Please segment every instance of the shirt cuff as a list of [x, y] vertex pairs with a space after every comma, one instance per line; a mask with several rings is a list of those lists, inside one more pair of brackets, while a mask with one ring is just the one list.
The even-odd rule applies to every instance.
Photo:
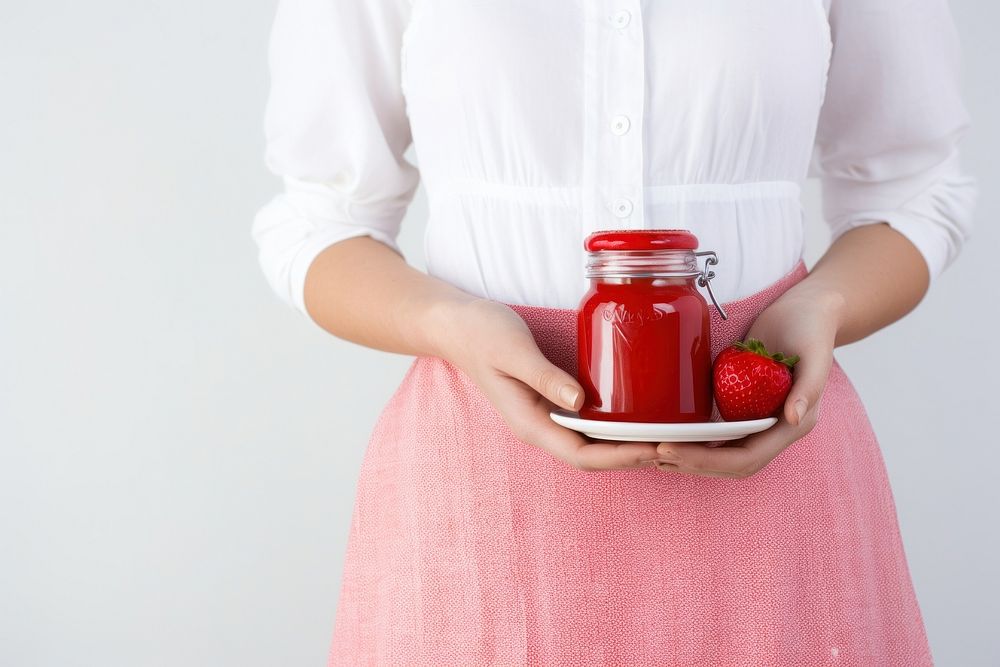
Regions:
[[[934, 282], [956, 259], [973, 230], [972, 216], [978, 192], [976, 180], [956, 170], [938, 177], [901, 205], [891, 208], [856, 211], [829, 221], [833, 241], [849, 230], [866, 224], [887, 223], [906, 237], [918, 250], [927, 264], [930, 281]], [[844, 191], [843, 187], [833, 191], [834, 196], [841, 195], [840, 201], [855, 199], [856, 204], [859, 193], [877, 186], [866, 184], [853, 187], [850, 193]]]
[[396, 232], [406, 206], [368, 207], [353, 205], [345, 200], [321, 196], [314, 190], [311, 195], [296, 187], [278, 195], [258, 211], [252, 227], [252, 236], [258, 247], [258, 259], [264, 274], [275, 293], [285, 302], [309, 317], [304, 300], [304, 289], [307, 272], [315, 258], [323, 251], [335, 243], [359, 236], [369, 236], [383, 243], [402, 256], [396, 241]]

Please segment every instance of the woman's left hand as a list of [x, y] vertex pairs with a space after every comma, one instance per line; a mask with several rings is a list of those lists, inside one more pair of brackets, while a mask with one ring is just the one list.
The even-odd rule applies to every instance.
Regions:
[[755, 474], [787, 447], [810, 432], [817, 422], [821, 398], [833, 360], [833, 351], [843, 306], [843, 298], [838, 294], [811, 289], [807, 278], [786, 292], [760, 314], [746, 336], [761, 339], [769, 351], [800, 355], [800, 360], [793, 369], [793, 383], [776, 424], [763, 432], [715, 447], [697, 443], [659, 443], [657, 450], [660, 460], [656, 464], [658, 469], [711, 477], [744, 478]]

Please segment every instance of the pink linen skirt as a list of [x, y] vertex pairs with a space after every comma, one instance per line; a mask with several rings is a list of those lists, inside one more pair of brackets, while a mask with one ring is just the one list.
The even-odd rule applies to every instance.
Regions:
[[[834, 362], [814, 430], [782, 452], [757, 474], [744, 479], [707, 478], [649, 468], [585, 473], [516, 438], [474, 384], [459, 370], [439, 358], [417, 358], [376, 423], [361, 469], [328, 665], [487, 665], [651, 665], [697, 667], [889, 667], [925, 667], [933, 664], [901, 541], [893, 497], [878, 442], [852, 383]], [[575, 375], [576, 313], [572, 310], [512, 306], [525, 319], [545, 356]], [[760, 312], [808, 272], [802, 261], [787, 275], [754, 295], [726, 304], [728, 321], [712, 311], [713, 358], [727, 343], [742, 338]]]

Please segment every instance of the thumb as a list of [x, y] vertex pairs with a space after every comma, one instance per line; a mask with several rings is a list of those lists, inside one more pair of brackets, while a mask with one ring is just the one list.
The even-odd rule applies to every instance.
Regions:
[[551, 402], [569, 410], [577, 410], [582, 405], [584, 396], [583, 389], [573, 376], [549, 361], [532, 341], [531, 345], [520, 346], [512, 351], [507, 364], [500, 369], [529, 386]]
[[814, 353], [803, 355], [794, 367], [793, 374], [793, 383], [785, 402], [784, 409], [784, 415], [787, 421], [794, 425], [800, 425], [806, 413], [819, 403], [824, 389], [831, 365], [832, 359]]

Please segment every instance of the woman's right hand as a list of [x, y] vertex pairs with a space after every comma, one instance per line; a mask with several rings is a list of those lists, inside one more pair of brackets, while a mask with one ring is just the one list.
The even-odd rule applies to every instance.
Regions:
[[548, 414], [554, 405], [576, 411], [583, 402], [583, 389], [573, 377], [549, 361], [538, 348], [528, 326], [513, 310], [501, 303], [485, 299], [475, 299], [454, 305], [441, 321], [440, 355], [466, 373], [483, 392], [500, 414], [518, 439], [542, 449], [582, 471], [652, 467], [657, 459], [657, 443], [628, 442], [618, 443], [589, 440], [579, 433], [556, 424]]

